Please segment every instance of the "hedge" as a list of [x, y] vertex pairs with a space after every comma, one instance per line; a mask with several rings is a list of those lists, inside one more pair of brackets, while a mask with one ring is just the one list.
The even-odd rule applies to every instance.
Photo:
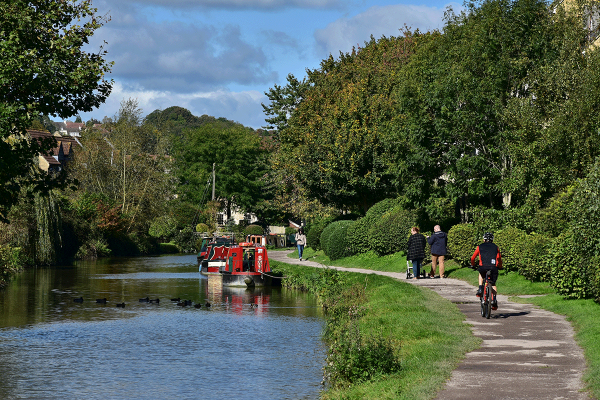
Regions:
[[400, 205], [396, 207], [384, 214], [369, 230], [368, 234], [369, 246], [377, 255], [382, 256], [392, 254], [401, 251], [406, 251], [407, 244], [411, 229], [416, 224], [417, 214], [414, 210], [404, 210]]
[[327, 226], [335, 220], [335, 216], [329, 216], [327, 217], [323, 217], [317, 218], [307, 224], [305, 232], [307, 239], [307, 246], [310, 247], [316, 251], [323, 249], [320, 239], [323, 231]]
[[261, 226], [253, 224], [246, 226], [245, 230], [244, 230], [246, 235], [263, 235], [264, 231], [264, 230]]
[[346, 257], [350, 255], [348, 250], [347, 241], [347, 231], [356, 221], [342, 220], [333, 222], [326, 227], [322, 232], [320, 241], [325, 253], [332, 261], [340, 258]]
[[372, 249], [369, 244], [369, 231], [371, 228], [383, 215], [399, 205], [400, 200], [389, 198], [381, 201], [372, 206], [363, 217], [357, 220], [355, 224], [350, 227], [347, 234], [348, 248], [351, 255], [365, 253]]
[[518, 271], [524, 267], [524, 257], [526, 245], [527, 233], [517, 228], [509, 227], [495, 233], [494, 238], [495, 244], [500, 248], [504, 270], [507, 272], [512, 271]]
[[470, 266], [470, 259], [475, 250], [476, 246], [482, 242], [475, 227], [470, 224], [460, 224], [452, 227], [448, 233], [448, 249], [452, 257], [457, 263], [463, 267], [467, 267]]

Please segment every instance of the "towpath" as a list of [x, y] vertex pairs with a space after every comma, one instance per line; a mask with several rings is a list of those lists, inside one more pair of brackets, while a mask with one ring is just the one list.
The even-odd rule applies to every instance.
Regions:
[[[574, 342], [574, 331], [564, 317], [541, 309], [533, 305], [510, 302], [506, 296], [498, 295], [499, 309], [494, 311], [489, 321], [481, 317], [479, 303], [475, 295], [476, 288], [466, 282], [451, 278], [406, 280], [406, 273], [384, 272], [353, 268], [329, 267], [344, 271], [384, 275], [428, 288], [454, 303], [466, 317], [466, 323], [471, 324], [474, 335], [483, 339], [481, 347], [469, 353], [453, 372], [445, 387], [438, 393], [437, 400], [449, 400], [491, 398], [498, 400], [578, 400], [589, 399], [588, 394], [583, 391], [582, 374], [586, 365], [581, 348]], [[287, 257], [288, 252], [273, 251], [268, 254], [270, 259], [287, 263], [323, 268], [322, 264], [310, 261], [301, 261]]]

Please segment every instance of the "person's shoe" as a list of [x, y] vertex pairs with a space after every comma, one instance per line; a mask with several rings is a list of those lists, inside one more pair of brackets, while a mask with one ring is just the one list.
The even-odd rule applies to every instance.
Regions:
[[478, 288], [477, 292], [476, 293], [476, 297], [481, 297], [483, 293], [483, 292], [482, 288]]
[[497, 300], [493, 300], [495, 301], [492, 301], [491, 306], [492, 310], [496, 310], [498, 309], [498, 305]]
[[299, 261], [302, 261], [302, 258], [299, 258]]

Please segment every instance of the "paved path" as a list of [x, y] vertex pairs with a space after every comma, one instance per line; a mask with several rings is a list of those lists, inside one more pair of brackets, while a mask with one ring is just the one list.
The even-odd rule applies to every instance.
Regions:
[[[589, 399], [588, 394], [583, 392], [582, 373], [586, 365], [581, 348], [575, 342], [573, 329], [564, 317], [538, 308], [533, 305], [510, 302], [506, 296], [498, 295], [499, 308], [489, 320], [481, 317], [479, 302], [475, 295], [476, 288], [463, 281], [449, 278], [406, 280], [406, 274], [337, 267], [330, 267], [338, 270], [388, 276], [431, 289], [452, 302], [466, 315], [466, 323], [472, 325], [474, 335], [483, 339], [482, 347], [467, 354], [465, 358], [453, 372], [451, 378], [439, 393], [437, 399], [444, 400], [472, 399], [521, 400], [525, 399], [548, 400], [568, 399], [578, 400]], [[268, 254], [270, 259], [290, 263], [323, 268], [322, 264], [309, 261], [301, 261], [287, 257], [288, 252], [273, 251]]]

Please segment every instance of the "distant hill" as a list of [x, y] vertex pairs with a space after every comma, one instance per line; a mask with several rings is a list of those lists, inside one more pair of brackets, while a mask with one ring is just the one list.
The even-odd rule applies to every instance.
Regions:
[[236, 122], [228, 120], [222, 117], [218, 118], [212, 116], [204, 115], [199, 117], [195, 116], [188, 110], [184, 108], [176, 106], [172, 106], [163, 110], [156, 110], [149, 114], [145, 119], [145, 123], [152, 125], [158, 128], [164, 128], [165, 126], [175, 134], [180, 134], [182, 130], [198, 127], [208, 123], [217, 123], [229, 126], [242, 125]]

